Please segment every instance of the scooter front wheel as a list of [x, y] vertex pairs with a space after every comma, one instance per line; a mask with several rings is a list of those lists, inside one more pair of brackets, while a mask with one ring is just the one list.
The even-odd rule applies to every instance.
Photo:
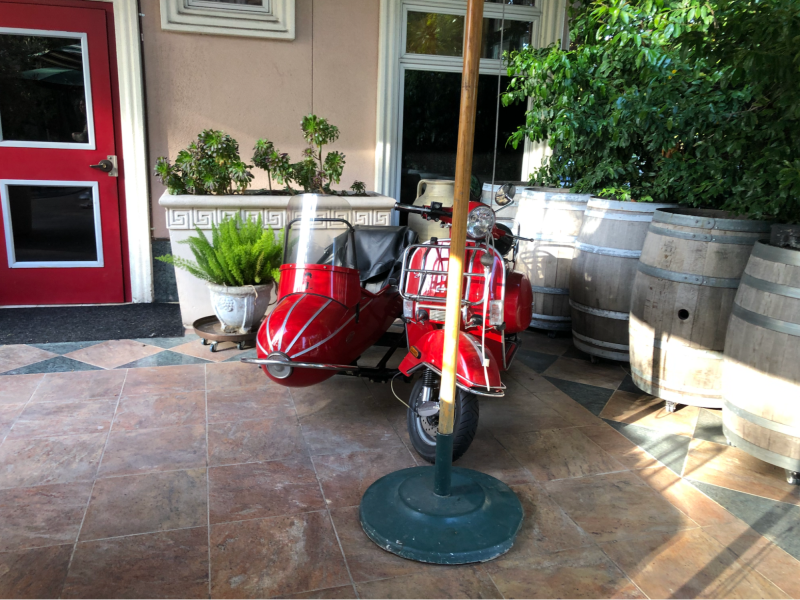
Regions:
[[[417, 412], [418, 405], [422, 402], [424, 377], [418, 379], [412, 389], [407, 416], [407, 428], [414, 449], [422, 458], [431, 463], [435, 463], [436, 436], [438, 425], [439, 413], [421, 417]], [[479, 411], [478, 397], [456, 387], [453, 451], [453, 461], [458, 459], [467, 451], [473, 440], [478, 427]], [[438, 399], [438, 380], [432, 396]]]

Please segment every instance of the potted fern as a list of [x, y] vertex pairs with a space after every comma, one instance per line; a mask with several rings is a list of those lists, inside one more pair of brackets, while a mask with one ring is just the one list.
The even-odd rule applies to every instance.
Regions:
[[264, 229], [261, 216], [255, 220], [243, 219], [238, 214], [222, 220], [219, 225], [212, 225], [210, 242], [200, 227], [196, 229], [198, 235], [190, 237], [181, 243], [187, 244], [195, 257], [195, 261], [171, 255], [161, 256], [156, 259], [171, 264], [206, 282], [210, 292], [211, 304], [226, 333], [248, 333], [258, 326], [268, 307], [274, 281], [278, 280], [281, 261], [283, 234], [275, 236], [271, 228]]

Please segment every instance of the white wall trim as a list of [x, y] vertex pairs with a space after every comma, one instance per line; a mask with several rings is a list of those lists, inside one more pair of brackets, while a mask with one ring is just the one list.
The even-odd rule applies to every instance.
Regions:
[[120, 103], [119, 107], [125, 195], [131, 294], [133, 303], [146, 303], [154, 301], [151, 239], [149, 183], [146, 142], [144, 91], [138, 8], [136, 0], [89, 0], [113, 3], [116, 45], [118, 81]]
[[291, 40], [295, 40], [295, 0], [262, 0], [262, 6], [252, 6], [203, 2], [203, 0], [160, 0], [162, 30], [207, 34], [226, 35]]

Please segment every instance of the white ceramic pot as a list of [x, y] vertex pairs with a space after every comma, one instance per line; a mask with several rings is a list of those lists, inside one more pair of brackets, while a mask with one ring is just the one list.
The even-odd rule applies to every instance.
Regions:
[[233, 287], [208, 283], [212, 306], [217, 317], [223, 325], [225, 333], [248, 333], [258, 326], [265, 314], [268, 307], [274, 282], [264, 285]]
[[[454, 181], [444, 180], [423, 179], [418, 182], [417, 197], [413, 204], [415, 206], [429, 205], [433, 202], [439, 202], [444, 207], [452, 207], [454, 200]], [[427, 242], [431, 237], [450, 238], [449, 230], [441, 228], [438, 222], [426, 220], [420, 215], [413, 213], [408, 216], [408, 227], [418, 234], [421, 242]]]

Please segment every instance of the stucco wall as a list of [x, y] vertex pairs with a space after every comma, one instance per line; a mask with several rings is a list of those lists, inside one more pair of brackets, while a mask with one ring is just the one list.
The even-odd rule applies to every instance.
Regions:
[[[339, 127], [342, 136], [331, 148], [345, 153], [347, 162], [340, 188], [348, 188], [356, 178], [372, 189], [374, 182], [375, 126], [377, 102], [377, 73], [379, 0], [296, 0], [296, 39], [290, 42], [274, 40], [167, 32], [161, 30], [159, 0], [140, 0], [144, 41], [144, 59], [150, 162], [163, 155], [172, 157], [202, 130], [207, 128], [222, 129], [238, 140], [242, 157], [249, 162], [255, 140], [265, 136], [298, 161], [304, 145], [299, 125], [303, 115], [313, 111]], [[151, 189], [153, 237], [166, 239], [165, 211], [156, 203], [165, 188], [152, 176]], [[254, 187], [267, 187], [266, 178], [261, 171], [255, 170]]]

